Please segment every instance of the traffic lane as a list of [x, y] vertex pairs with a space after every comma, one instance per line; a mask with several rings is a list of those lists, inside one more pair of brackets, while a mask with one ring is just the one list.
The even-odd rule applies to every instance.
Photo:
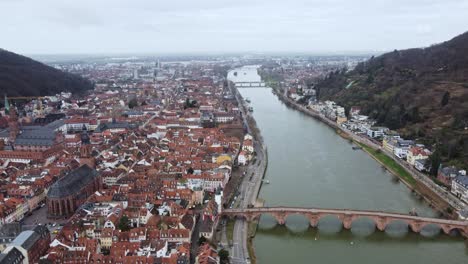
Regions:
[[234, 233], [234, 257], [237, 258], [241, 259], [245, 259], [244, 251], [242, 246], [241, 246], [243, 242], [242, 242], [244, 238], [243, 237], [242, 228], [243, 230], [243, 221], [241, 220], [237, 220], [235, 224]]

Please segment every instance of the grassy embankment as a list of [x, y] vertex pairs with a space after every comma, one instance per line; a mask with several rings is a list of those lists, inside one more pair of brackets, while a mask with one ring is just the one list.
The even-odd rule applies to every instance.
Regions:
[[358, 142], [354, 142], [359, 145], [375, 159], [384, 166], [391, 172], [403, 180], [412, 187], [415, 187], [416, 183], [416, 181], [408, 171], [400, 165], [394, 160], [381, 151], [370, 147], [370, 146]]
[[227, 240], [229, 241], [233, 241], [233, 237], [234, 227], [235, 221], [231, 219], [227, 221], [226, 226], [226, 232]]
[[255, 235], [258, 224], [258, 220], [256, 221], [254, 221], [248, 224], [248, 232], [247, 247], [250, 259], [251, 264], [256, 264], [256, 257], [254, 248], [253, 243], [253, 239]]

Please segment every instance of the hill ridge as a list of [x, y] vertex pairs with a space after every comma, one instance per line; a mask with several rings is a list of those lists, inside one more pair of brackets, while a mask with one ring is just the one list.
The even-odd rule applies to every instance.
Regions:
[[14, 53], [0, 48], [0, 93], [9, 96], [37, 96], [54, 95], [61, 92], [81, 93], [93, 88], [93, 84], [88, 80], [73, 74], [61, 71], [25, 56]]

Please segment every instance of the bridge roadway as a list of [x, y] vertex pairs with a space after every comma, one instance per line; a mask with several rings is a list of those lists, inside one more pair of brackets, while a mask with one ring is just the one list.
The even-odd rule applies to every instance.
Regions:
[[291, 207], [258, 207], [254, 208], [224, 209], [221, 214], [228, 217], [240, 217], [245, 219], [251, 221], [259, 217], [263, 214], [269, 214], [273, 216], [279, 224], [284, 225], [288, 215], [297, 214], [303, 215], [309, 220], [311, 227], [316, 227], [320, 219], [325, 216], [332, 215], [337, 217], [342, 221], [344, 229], [350, 229], [353, 221], [358, 218], [365, 217], [373, 220], [376, 226], [380, 231], [384, 231], [386, 227], [390, 222], [400, 220], [406, 222], [413, 232], [419, 233], [424, 226], [431, 224], [438, 225], [446, 234], [450, 234], [453, 230], [458, 230], [463, 236], [468, 238], [468, 221], [452, 220], [416, 216], [397, 213], [392, 213], [377, 211], [354, 210], [344, 209], [329, 209], [313, 208]]

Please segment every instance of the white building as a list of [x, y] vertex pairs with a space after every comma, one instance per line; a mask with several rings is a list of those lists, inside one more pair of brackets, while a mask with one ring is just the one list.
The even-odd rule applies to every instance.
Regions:
[[243, 166], [247, 164], [248, 159], [247, 158], [247, 153], [245, 151], [241, 151], [238, 156], [238, 164]]
[[465, 171], [463, 171], [459, 172], [463, 175], [456, 176], [454, 180], [452, 180], [452, 185], [451, 192], [455, 195], [460, 198], [465, 202], [468, 203], [468, 178]]
[[367, 136], [371, 137], [372, 138], [383, 137], [385, 134], [389, 129], [385, 127], [369, 127], [371, 128], [367, 129]]

